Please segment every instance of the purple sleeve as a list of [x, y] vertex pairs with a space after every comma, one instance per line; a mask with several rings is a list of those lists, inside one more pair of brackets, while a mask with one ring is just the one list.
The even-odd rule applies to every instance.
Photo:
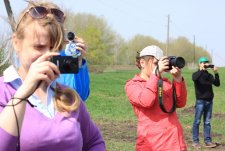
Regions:
[[80, 122], [83, 139], [83, 151], [104, 151], [106, 150], [104, 141], [99, 130], [92, 120], [91, 119], [89, 113], [88, 113], [86, 108], [83, 102], [81, 102], [80, 108], [79, 119], [78, 117], [79, 122]]
[[[0, 151], [14, 151], [16, 150], [17, 142], [18, 141], [16, 136], [12, 136], [12, 135], [8, 133], [0, 127]], [[14, 95], [15, 90], [9, 85], [6, 84], [2, 82], [3, 80], [2, 76], [0, 79], [0, 114], [4, 108], [4, 105], [7, 104], [8, 101], [11, 97], [13, 93]]]

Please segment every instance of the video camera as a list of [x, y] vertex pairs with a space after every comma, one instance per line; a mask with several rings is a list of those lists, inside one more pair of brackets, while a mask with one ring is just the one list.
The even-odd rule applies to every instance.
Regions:
[[210, 65], [204, 65], [204, 68], [214, 68], [214, 65], [212, 64], [208, 64]]
[[65, 50], [65, 54], [68, 56], [78, 57], [82, 54], [81, 53], [78, 49], [75, 48], [77, 47], [75, 41], [74, 43], [75, 34], [72, 32], [68, 32], [67, 34], [68, 44], [66, 46]]
[[65, 50], [65, 55], [67, 56], [60, 56], [62, 55], [57, 56], [53, 56], [50, 61], [54, 63], [59, 69], [61, 73], [62, 74], [66, 74], [70, 73], [75, 74], [73, 73], [78, 73], [79, 69], [78, 55], [79, 57], [80, 55], [80, 51], [76, 49], [76, 45], [74, 41], [73, 40], [75, 36], [73, 32], [68, 32], [67, 37], [69, 41], [69, 45], [68, 43]]
[[168, 57], [169, 61], [169, 70], [173, 69], [172, 68], [172, 66], [180, 68], [180, 69], [184, 67], [185, 66], [185, 62], [184, 58], [180, 57], [173, 56], [170, 56]]

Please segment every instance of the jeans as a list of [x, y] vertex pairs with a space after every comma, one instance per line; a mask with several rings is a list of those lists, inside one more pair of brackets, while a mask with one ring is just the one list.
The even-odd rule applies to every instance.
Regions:
[[194, 143], [199, 143], [199, 127], [201, 120], [202, 115], [203, 115], [204, 129], [204, 143], [211, 142], [211, 134], [210, 136], [211, 129], [210, 120], [211, 120], [213, 104], [213, 100], [209, 101], [199, 100], [197, 100], [195, 106], [195, 116], [192, 131], [192, 138]]

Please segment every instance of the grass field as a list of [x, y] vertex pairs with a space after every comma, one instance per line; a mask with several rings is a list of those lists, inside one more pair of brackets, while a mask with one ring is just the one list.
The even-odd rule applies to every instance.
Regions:
[[[136, 118], [134, 114], [131, 106], [126, 97], [124, 90], [124, 85], [126, 81], [134, 76], [134, 74], [138, 72], [138, 70], [134, 70], [132, 71], [117, 71], [98, 73], [90, 73], [91, 83], [91, 91], [90, 95], [86, 104], [91, 116], [95, 122], [99, 127], [105, 140], [108, 151], [134, 151], [135, 146], [136, 134]], [[223, 78], [225, 74], [225, 68], [219, 68], [221, 84], [220, 88], [214, 87], [214, 91], [215, 95], [214, 101], [213, 116], [211, 124], [212, 124], [212, 135], [213, 141], [221, 143], [221, 145], [211, 150], [218, 151], [225, 151], [225, 90], [225, 81]], [[188, 93], [188, 99], [186, 107], [182, 109], [177, 110], [182, 126], [183, 125], [186, 141], [188, 145], [188, 150], [193, 150], [191, 146], [191, 129], [193, 120], [194, 112], [194, 105], [195, 101], [194, 88], [191, 76], [194, 70], [183, 69], [183, 75], [186, 82]], [[203, 138], [202, 133], [203, 131], [201, 122], [200, 131], [200, 137], [202, 145], [203, 143]], [[202, 148], [203, 151], [208, 151], [203, 146]]]

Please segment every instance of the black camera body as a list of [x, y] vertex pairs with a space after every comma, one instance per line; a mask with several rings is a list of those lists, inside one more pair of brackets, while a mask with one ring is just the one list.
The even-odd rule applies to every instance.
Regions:
[[169, 56], [168, 55], [169, 63], [169, 70], [173, 69], [172, 68], [172, 66], [180, 68], [180, 69], [184, 67], [185, 65], [185, 61], [183, 57]]
[[210, 65], [204, 65], [204, 68], [214, 68], [214, 65], [212, 64], [208, 64]]
[[71, 56], [62, 56], [58, 55], [60, 56], [53, 56], [50, 61], [54, 63], [59, 69], [61, 74], [67, 74], [72, 73], [70, 74], [78, 73], [79, 69], [79, 64], [77, 56], [76, 58], [75, 58]]

